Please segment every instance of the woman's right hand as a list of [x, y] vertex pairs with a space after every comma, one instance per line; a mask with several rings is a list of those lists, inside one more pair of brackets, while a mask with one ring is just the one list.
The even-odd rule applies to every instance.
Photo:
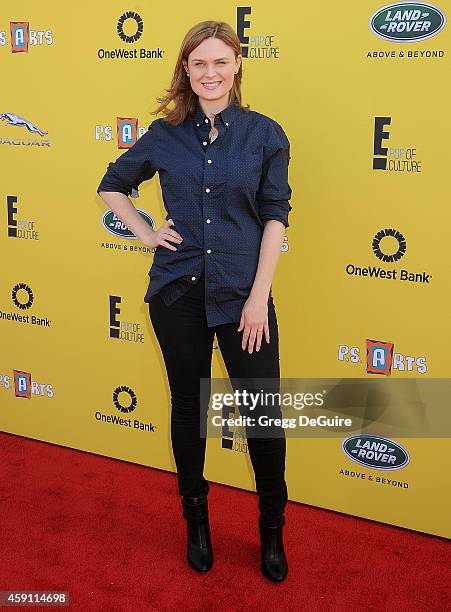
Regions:
[[144, 245], [150, 248], [155, 248], [158, 246], [163, 246], [173, 251], [177, 251], [177, 248], [167, 241], [169, 240], [176, 243], [181, 243], [183, 239], [178, 232], [170, 228], [171, 225], [175, 225], [173, 219], [169, 219], [157, 230], [151, 230], [147, 236], [142, 241]]

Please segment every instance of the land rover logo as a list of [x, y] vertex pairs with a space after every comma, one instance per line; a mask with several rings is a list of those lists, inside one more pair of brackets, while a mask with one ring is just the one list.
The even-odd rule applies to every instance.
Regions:
[[446, 17], [442, 10], [436, 6], [428, 3], [416, 2], [404, 2], [387, 5], [380, 9], [373, 14], [370, 20], [370, 28], [376, 35], [383, 39], [398, 42], [413, 42], [423, 40], [432, 37], [442, 30], [446, 22]]
[[389, 439], [374, 435], [359, 434], [346, 438], [342, 444], [342, 448], [346, 455], [352, 460], [357, 463], [374, 469], [387, 470], [399, 469], [405, 466], [409, 461], [409, 456], [406, 450], [399, 444]]
[[[108, 231], [116, 236], [127, 239], [136, 239], [136, 237], [122, 221], [117, 217], [113, 211], [108, 210], [103, 215], [102, 222], [104, 226]], [[136, 208], [136, 209], [145, 221], [154, 229], [155, 225], [154, 221], [148, 213], [140, 209]]]

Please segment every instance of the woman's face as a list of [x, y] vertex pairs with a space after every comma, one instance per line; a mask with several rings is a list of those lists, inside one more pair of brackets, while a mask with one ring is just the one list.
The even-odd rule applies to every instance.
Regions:
[[206, 39], [191, 52], [188, 58], [188, 64], [183, 60], [183, 64], [189, 76], [192, 89], [197, 94], [199, 98], [209, 102], [214, 101], [221, 103], [227, 104], [229, 92], [233, 85], [234, 76], [240, 65], [242, 56], [238, 55], [235, 61], [234, 50], [220, 39], [211, 37]]

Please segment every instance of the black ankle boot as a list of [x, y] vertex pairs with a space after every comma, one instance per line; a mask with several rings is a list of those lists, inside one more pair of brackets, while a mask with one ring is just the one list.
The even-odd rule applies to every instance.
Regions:
[[261, 549], [261, 570], [264, 576], [274, 581], [282, 581], [286, 578], [288, 571], [288, 566], [284, 548], [282, 532], [285, 521], [285, 516], [272, 520], [266, 519], [260, 514], [259, 521], [259, 526]]
[[213, 562], [213, 551], [210, 539], [210, 532], [208, 514], [208, 503], [206, 495], [196, 497], [182, 497], [183, 516], [187, 521], [187, 559], [190, 566], [197, 571], [202, 572], [206, 572], [211, 569]]

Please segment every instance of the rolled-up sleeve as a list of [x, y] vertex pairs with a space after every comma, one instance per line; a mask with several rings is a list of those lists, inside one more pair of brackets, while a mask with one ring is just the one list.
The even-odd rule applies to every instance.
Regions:
[[276, 122], [272, 120], [269, 131], [268, 140], [264, 147], [265, 153], [265, 158], [263, 164], [261, 181], [256, 196], [259, 211], [259, 215], [262, 222], [273, 219], [281, 221], [285, 227], [289, 227], [288, 218], [289, 213], [292, 207], [289, 203], [292, 193], [291, 187], [288, 182], [288, 168], [290, 157], [290, 144], [281, 126]]
[[148, 129], [136, 142], [133, 146], [128, 149], [115, 161], [108, 164], [107, 169], [97, 189], [98, 195], [101, 191], [112, 192], [119, 192], [128, 196], [132, 194], [132, 189], [137, 190], [139, 186], [143, 181], [151, 179], [156, 174], [156, 169], [153, 161], [154, 157], [156, 136], [155, 132], [155, 128], [152, 123]]

